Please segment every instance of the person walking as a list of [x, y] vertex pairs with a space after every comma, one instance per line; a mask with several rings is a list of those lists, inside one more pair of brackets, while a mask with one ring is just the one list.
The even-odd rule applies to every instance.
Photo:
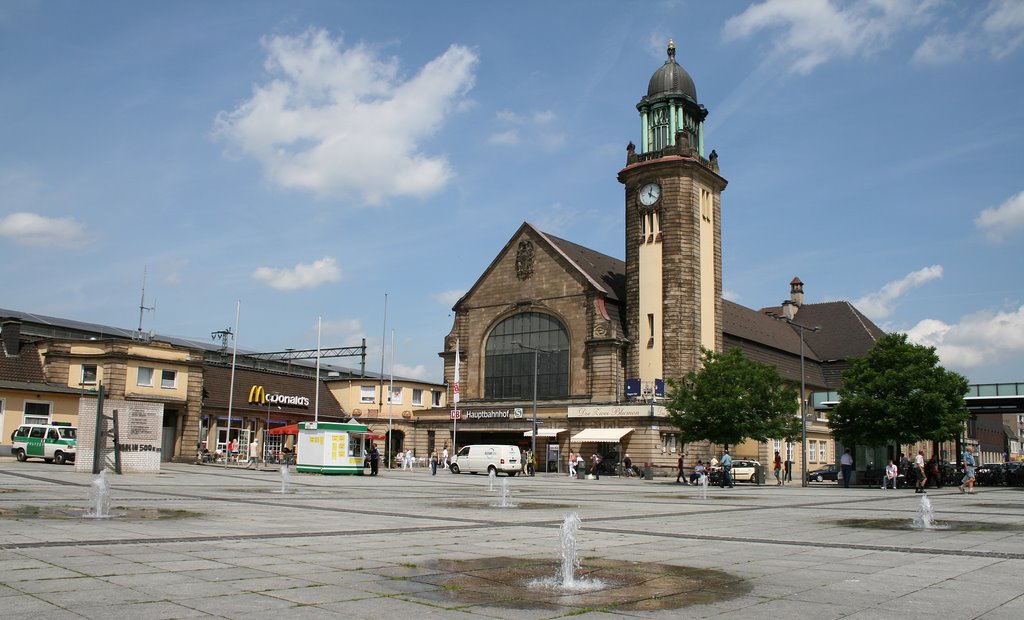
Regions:
[[600, 480], [600, 466], [603, 460], [599, 454], [595, 452], [592, 456], [591, 460], [592, 464], [592, 474], [595, 480]]
[[914, 461], [914, 468], [917, 479], [915, 493], [926, 493], [927, 475], [923, 450], [920, 450]]
[[531, 477], [535, 476], [536, 466], [535, 468], [534, 453], [531, 449], [526, 452], [526, 463], [527, 475]]
[[436, 476], [438, 464], [439, 456], [435, 448], [431, 453], [430, 458], [431, 475]]
[[446, 444], [441, 452], [442, 469], [448, 469], [449, 465], [449, 452]]
[[380, 452], [374, 443], [370, 452], [371, 476], [377, 476], [378, 472], [380, 457]]
[[849, 488], [853, 470], [853, 460], [850, 449], [847, 448], [841, 458], [840, 461], [844, 483], [844, 488]]
[[732, 471], [732, 458], [727, 448], [725, 449], [721, 461], [720, 459], [722, 478], [720, 484], [721, 489], [727, 487], [733, 488], [733, 483], [731, 469]]
[[407, 469], [410, 471], [412, 470], [413, 462], [413, 454], [411, 449], [408, 449], [405, 453], [404, 458], [403, 469]]
[[885, 490], [887, 488], [891, 486], [892, 489], [896, 489], [898, 469], [893, 459], [890, 458], [884, 472], [882, 479], [881, 489]]
[[567, 463], [567, 468], [569, 478], [574, 478], [577, 476], [576, 467], [576, 456], [574, 452], [570, 451], [568, 456]]
[[792, 482], [792, 466], [793, 462], [789, 457], [784, 462], [784, 476], [783, 478], [785, 482]]
[[677, 477], [675, 482], [677, 483], [689, 484], [684, 475], [684, 456], [680, 454], [677, 461], [677, 466], [678, 470]]
[[781, 486], [783, 484], [782, 471], [782, 459], [779, 451], [776, 451], [774, 458], [774, 475], [777, 482], [777, 486]]
[[960, 492], [974, 494], [975, 472], [976, 462], [973, 451], [973, 446], [968, 446], [962, 455], [965, 469], [965, 473], [963, 478], [959, 487]]

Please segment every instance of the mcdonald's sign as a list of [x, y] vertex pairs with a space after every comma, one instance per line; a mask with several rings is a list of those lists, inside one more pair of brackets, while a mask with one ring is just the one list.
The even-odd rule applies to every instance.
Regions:
[[249, 391], [248, 402], [263, 405], [267, 403], [265, 388], [261, 385], [253, 385]]
[[310, 403], [310, 399], [305, 396], [286, 395], [277, 393], [276, 392], [268, 394], [263, 385], [253, 385], [250, 389], [248, 399], [249, 403], [264, 405], [268, 404], [281, 405], [286, 405], [302, 407], [308, 407]]

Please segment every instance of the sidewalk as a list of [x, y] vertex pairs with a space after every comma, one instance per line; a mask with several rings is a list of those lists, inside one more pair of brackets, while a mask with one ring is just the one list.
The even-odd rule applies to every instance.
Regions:
[[[909, 491], [739, 484], [733, 489], [709, 488], [709, 499], [700, 499], [700, 488], [675, 485], [672, 479], [641, 480], [606, 477], [594, 482], [550, 474], [505, 479], [517, 508], [491, 507], [501, 489], [490, 490], [487, 476], [382, 469], [378, 478], [292, 474], [290, 494], [282, 494], [280, 473], [231, 467], [166, 464], [161, 475], [110, 476], [113, 510], [161, 510], [163, 518], [54, 518], [0, 516], [0, 609], [9, 618], [178, 618], [206, 616], [236, 618], [412, 618], [427, 617], [548, 618], [572, 614], [587, 618], [870, 618], [921, 617], [1007, 619], [1024, 617], [1024, 533], [1010, 531], [902, 531], [851, 527], [837, 522], [842, 519], [913, 519], [922, 497]], [[615, 605], [589, 608], [572, 595], [542, 607], [504, 605], [486, 597], [466, 600], [474, 574], [457, 572], [457, 561], [523, 563], [557, 562], [560, 525], [570, 511], [577, 511], [583, 524], [577, 537], [584, 572], [589, 565], [670, 565], [725, 572], [737, 587], [726, 598], [669, 610], [632, 612]], [[0, 461], [0, 511], [49, 513], [87, 509], [91, 475], [75, 473], [71, 466]], [[956, 489], [928, 492], [938, 521], [1020, 525], [1024, 490], [982, 488], [977, 496], [960, 495]], [[698, 591], [664, 593], [686, 597]]]

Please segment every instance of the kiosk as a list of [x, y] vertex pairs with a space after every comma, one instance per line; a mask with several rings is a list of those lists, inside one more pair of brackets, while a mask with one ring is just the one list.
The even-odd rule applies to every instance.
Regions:
[[297, 472], [328, 474], [351, 474], [362, 475], [364, 463], [363, 450], [364, 437], [368, 432], [368, 426], [357, 423], [300, 422], [298, 426], [298, 439], [297, 443], [296, 468]]

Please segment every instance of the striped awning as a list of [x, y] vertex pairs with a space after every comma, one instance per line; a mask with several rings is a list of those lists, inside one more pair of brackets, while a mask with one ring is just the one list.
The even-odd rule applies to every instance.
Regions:
[[617, 443], [621, 441], [623, 437], [632, 432], [634, 428], [590, 428], [582, 431], [571, 437], [571, 442], [578, 443]]
[[[538, 430], [537, 437], [555, 437], [559, 434], [568, 430], [563, 428], [556, 429], [542, 428]], [[524, 437], [532, 437], [533, 433], [532, 430], [524, 433]]]

